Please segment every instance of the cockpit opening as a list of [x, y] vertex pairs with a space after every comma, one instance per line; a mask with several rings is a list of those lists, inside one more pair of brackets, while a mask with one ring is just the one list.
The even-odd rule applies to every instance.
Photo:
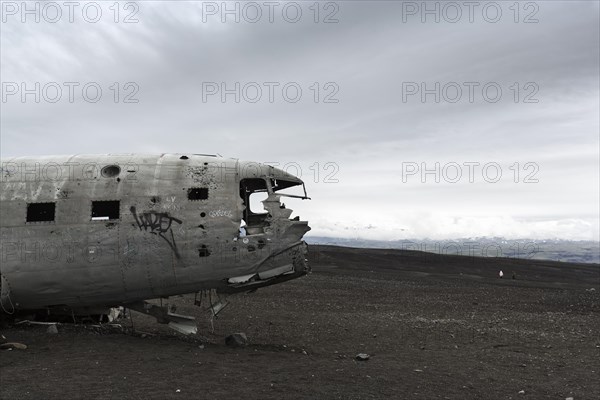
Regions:
[[288, 181], [280, 179], [271, 178], [270, 180], [272, 191], [276, 193], [281, 196], [298, 198], [305, 199], [310, 199], [307, 195], [304, 183], [300, 182]]
[[[273, 204], [273, 198], [285, 197], [308, 199], [304, 185], [301, 181], [290, 181], [272, 178], [248, 178], [240, 180], [240, 194], [243, 204], [242, 222], [240, 228], [240, 235], [247, 236], [265, 233], [265, 228], [270, 227], [274, 211], [274, 206], [280, 209], [286, 209], [285, 204], [281, 201], [277, 204]], [[274, 215], [285, 215], [278, 212]], [[271, 205], [265, 207], [266, 202]], [[273, 197], [272, 194], [278, 195]]]
[[245, 230], [245, 235], [251, 235], [264, 233], [264, 227], [268, 225], [267, 218], [269, 214], [264, 208], [259, 199], [265, 200], [268, 195], [268, 188], [265, 180], [260, 178], [249, 178], [240, 180], [240, 194], [243, 204], [243, 214], [242, 218], [246, 225], [245, 227], [240, 227]]

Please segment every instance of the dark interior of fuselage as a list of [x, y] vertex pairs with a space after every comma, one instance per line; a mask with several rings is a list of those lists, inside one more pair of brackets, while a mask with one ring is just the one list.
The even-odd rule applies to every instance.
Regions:
[[268, 225], [269, 212], [257, 212], [260, 210], [251, 210], [251, 196], [256, 193], [268, 193], [267, 185], [265, 180], [260, 178], [249, 178], [240, 180], [240, 196], [242, 199], [244, 208], [242, 217], [245, 223], [245, 227], [240, 227], [245, 229], [247, 235], [250, 235], [264, 233], [264, 227]]
[[[244, 229], [246, 235], [252, 235], [264, 233], [264, 228], [269, 225], [271, 216], [268, 212], [254, 204], [252, 204], [251, 195], [259, 193], [269, 194], [269, 187], [266, 180], [262, 178], [247, 178], [240, 181], [240, 197], [242, 198], [244, 210], [242, 216], [245, 223]], [[270, 179], [270, 188], [272, 192], [285, 189], [294, 186], [300, 185], [302, 183], [282, 180]], [[285, 209], [285, 205], [281, 204], [278, 206]]]

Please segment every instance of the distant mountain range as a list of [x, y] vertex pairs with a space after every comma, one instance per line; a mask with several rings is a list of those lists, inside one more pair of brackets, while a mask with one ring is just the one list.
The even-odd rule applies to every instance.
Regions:
[[367, 248], [399, 249], [421, 251], [439, 254], [458, 255], [482, 257], [500, 257], [557, 261], [579, 263], [600, 263], [600, 242], [590, 241], [574, 241], [554, 239], [541, 240], [527, 239], [508, 239], [496, 237], [472, 238], [463, 238], [451, 240], [407, 239], [393, 241], [339, 238], [308, 236], [304, 239], [310, 244], [318, 244], [335, 245], [348, 247]]

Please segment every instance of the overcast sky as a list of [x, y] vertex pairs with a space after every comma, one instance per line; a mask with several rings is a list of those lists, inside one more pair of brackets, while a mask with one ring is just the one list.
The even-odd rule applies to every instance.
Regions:
[[436, 239], [492, 236], [599, 240], [599, 2], [552, 1], [471, 3], [366, 1], [308, 2], [228, 2], [224, 9], [222, 2], [138, 1], [113, 6], [114, 2], [78, 3], [71, 8], [59, 3], [28, 2], [28, 14], [20, 2], [2, 1], [1, 46], [1, 156], [88, 153], [204, 153], [287, 166], [293, 174], [299, 166], [312, 201], [285, 201], [314, 228], [310, 235], [375, 239], [428, 238]]

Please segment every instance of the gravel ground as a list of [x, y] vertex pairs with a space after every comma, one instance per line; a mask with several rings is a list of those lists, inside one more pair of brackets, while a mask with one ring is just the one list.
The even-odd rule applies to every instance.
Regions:
[[[231, 303], [212, 324], [207, 314], [193, 304], [193, 295], [170, 299], [180, 313], [197, 317], [199, 335], [185, 337], [139, 313], [120, 321], [123, 329], [59, 323], [58, 334], [46, 333], [47, 326], [9, 324], [0, 330], [7, 340], [26, 344], [29, 348], [0, 351], [0, 398], [5, 399], [196, 399], [375, 399], [386, 398], [409, 399], [600, 399], [600, 266], [526, 260], [439, 256], [393, 250], [354, 249], [328, 246], [311, 246], [312, 275], [231, 298]], [[245, 332], [249, 345], [236, 348], [225, 346], [224, 336], [234, 332]], [[355, 359], [360, 352], [371, 356], [366, 362]], [[505, 279], [496, 278], [500, 268], [505, 272]]]

